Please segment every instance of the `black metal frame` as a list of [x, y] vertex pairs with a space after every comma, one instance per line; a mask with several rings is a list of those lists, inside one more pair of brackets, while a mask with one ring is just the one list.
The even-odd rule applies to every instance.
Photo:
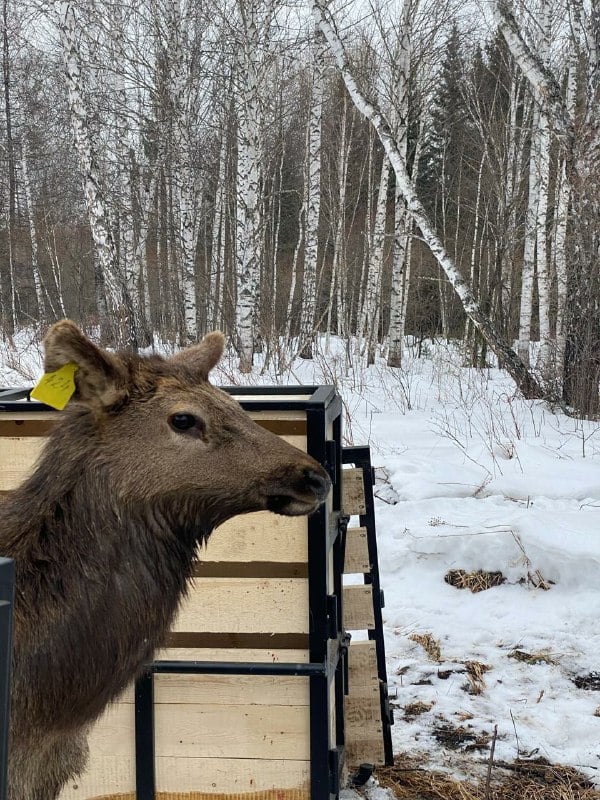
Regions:
[[[327, 468], [333, 483], [331, 508], [324, 506], [308, 518], [309, 648], [309, 663], [162, 661], [152, 662], [135, 684], [136, 800], [154, 800], [156, 791], [154, 744], [154, 673], [302, 676], [308, 677], [310, 698], [310, 770], [311, 800], [331, 800], [339, 797], [339, 774], [343, 756], [344, 735], [343, 710], [346, 640], [342, 627], [343, 520], [340, 520], [342, 447], [341, 442], [341, 399], [333, 386], [240, 387], [221, 387], [234, 397], [242, 397], [241, 405], [248, 412], [271, 411], [306, 411], [307, 452]], [[30, 399], [30, 388], [0, 390], [0, 411], [29, 412], [52, 409], [44, 404]], [[334, 567], [333, 586], [328, 586], [328, 562], [332, 547]], [[330, 716], [336, 712], [335, 742], [330, 742]], [[330, 707], [330, 681], [335, 681], [335, 710]], [[307, 399], [291, 399], [301, 394]]]
[[14, 562], [10, 559], [0, 558], [0, 800], [6, 800], [7, 794], [7, 769], [10, 705], [10, 684], [12, 653], [12, 636], [14, 589]]
[[369, 640], [375, 640], [379, 682], [384, 745], [385, 765], [394, 765], [391, 731], [393, 723], [393, 712], [389, 704], [385, 648], [382, 615], [382, 609], [385, 605], [383, 592], [380, 582], [373, 487], [374, 483], [374, 472], [371, 461], [370, 447], [366, 446], [352, 446], [342, 448], [342, 460], [345, 465], [352, 465], [362, 470], [363, 475], [365, 502], [365, 514], [359, 516], [360, 526], [366, 528], [370, 571], [364, 574], [364, 583], [372, 586], [375, 628], [368, 631]]
[[[309, 677], [310, 731], [310, 768], [311, 800], [331, 800], [339, 796], [339, 774], [343, 751], [343, 671], [344, 638], [342, 630], [342, 582], [343, 544], [338, 523], [341, 495], [341, 400], [333, 387], [223, 387], [233, 396], [253, 397], [261, 395], [260, 399], [244, 399], [241, 404], [246, 411], [307, 411], [307, 452], [325, 466], [333, 481], [332, 515], [326, 505], [308, 518], [309, 646], [309, 663], [155, 661], [137, 682], [135, 690], [136, 738], [136, 800], [155, 800], [155, 785], [153, 675], [159, 673], [300, 676]], [[330, 742], [330, 717], [334, 710], [330, 706], [330, 688], [332, 679], [335, 683], [336, 742]], [[327, 586], [329, 551], [332, 546], [335, 567], [334, 587]], [[285, 400], [287, 395], [307, 394], [307, 400]]]

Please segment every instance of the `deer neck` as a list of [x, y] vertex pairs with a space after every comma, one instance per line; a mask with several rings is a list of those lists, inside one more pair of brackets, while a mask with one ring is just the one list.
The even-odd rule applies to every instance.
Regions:
[[16, 557], [17, 583], [15, 610], [15, 714], [21, 701], [33, 723], [64, 730], [89, 723], [126, 687], [165, 639], [192, 570], [198, 540], [207, 537], [200, 512], [185, 521], [168, 504], [132, 507], [119, 499], [105, 473], [86, 468], [85, 458], [57, 479], [49, 471], [56, 462], [50, 449], [34, 474], [0, 511], [0, 546], [8, 533], [8, 554]]

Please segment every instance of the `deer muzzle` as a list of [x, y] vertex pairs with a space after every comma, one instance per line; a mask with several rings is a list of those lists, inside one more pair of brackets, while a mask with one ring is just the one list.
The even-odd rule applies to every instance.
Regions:
[[306, 466], [298, 468], [287, 480], [276, 483], [268, 488], [266, 502], [267, 509], [275, 513], [288, 516], [292, 516], [309, 514], [316, 510], [326, 499], [331, 487], [331, 481], [327, 473], [318, 463], [314, 461], [314, 466]]

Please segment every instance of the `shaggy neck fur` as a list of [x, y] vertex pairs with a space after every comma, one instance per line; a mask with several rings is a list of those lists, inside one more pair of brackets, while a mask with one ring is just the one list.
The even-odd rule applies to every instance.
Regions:
[[[165, 639], [190, 575], [198, 541], [206, 539], [212, 526], [204, 510], [180, 499], [137, 508], [120, 499], [94, 446], [90, 414], [75, 414], [51, 437], [36, 472], [0, 509], [0, 551], [16, 559], [17, 591], [15, 606], [15, 679], [13, 687], [13, 714], [33, 730], [48, 729], [65, 732], [89, 723], [125, 688]], [[79, 442], [89, 442], [83, 450]]]

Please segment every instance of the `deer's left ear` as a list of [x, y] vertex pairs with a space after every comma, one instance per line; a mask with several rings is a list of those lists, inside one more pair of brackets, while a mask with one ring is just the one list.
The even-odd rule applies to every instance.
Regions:
[[219, 331], [215, 331], [204, 336], [200, 343], [184, 349], [174, 355], [170, 359], [171, 362], [184, 367], [195, 377], [202, 380], [207, 380], [210, 372], [219, 362], [223, 354], [225, 347], [225, 335]]
[[127, 385], [128, 375], [125, 365], [118, 357], [99, 348], [88, 339], [71, 320], [62, 320], [51, 327], [44, 339], [45, 355], [45, 372], [53, 372], [70, 363], [76, 364], [75, 381], [76, 391], [73, 399], [89, 405], [99, 411], [121, 403], [127, 395]]

